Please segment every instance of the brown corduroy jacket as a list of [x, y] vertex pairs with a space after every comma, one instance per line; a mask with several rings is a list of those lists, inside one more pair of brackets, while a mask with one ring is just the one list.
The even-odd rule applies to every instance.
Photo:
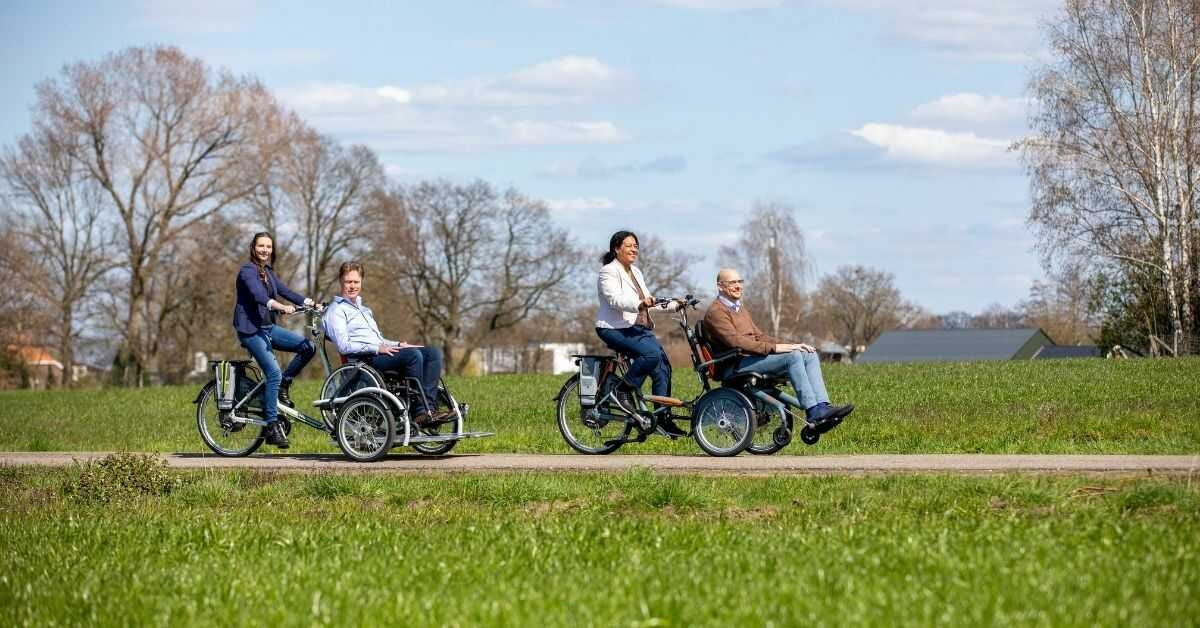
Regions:
[[775, 347], [780, 341], [763, 333], [754, 322], [744, 304], [736, 313], [718, 298], [714, 300], [708, 309], [703, 320], [707, 335], [713, 342], [715, 351], [719, 353], [735, 347], [748, 353], [765, 355], [772, 353]]

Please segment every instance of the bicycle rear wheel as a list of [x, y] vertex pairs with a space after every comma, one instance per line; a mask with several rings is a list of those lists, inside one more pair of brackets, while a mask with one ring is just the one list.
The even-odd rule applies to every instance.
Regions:
[[[202, 390], [196, 401], [197, 407], [196, 412], [197, 428], [204, 443], [217, 455], [229, 457], [240, 457], [250, 455], [263, 444], [263, 427], [256, 424], [233, 421], [229, 412], [222, 413], [217, 408], [215, 396], [216, 382], [211, 380]], [[257, 419], [263, 418], [252, 411], [242, 410], [243, 413]]]
[[597, 406], [586, 408], [582, 407], [579, 391], [579, 375], [575, 374], [565, 382], [558, 396], [556, 410], [558, 427], [564, 439], [570, 447], [581, 453], [599, 455], [609, 454], [618, 449], [631, 430], [631, 426], [627, 421], [603, 418], [598, 415]]

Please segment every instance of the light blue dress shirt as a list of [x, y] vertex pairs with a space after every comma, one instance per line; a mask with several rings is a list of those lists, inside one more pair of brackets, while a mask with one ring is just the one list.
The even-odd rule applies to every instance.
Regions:
[[361, 295], [352, 301], [340, 295], [335, 297], [324, 317], [324, 325], [327, 336], [332, 339], [341, 355], [377, 354], [380, 346], [386, 344], [398, 344], [384, 338], [380, 332], [371, 310], [362, 303]]

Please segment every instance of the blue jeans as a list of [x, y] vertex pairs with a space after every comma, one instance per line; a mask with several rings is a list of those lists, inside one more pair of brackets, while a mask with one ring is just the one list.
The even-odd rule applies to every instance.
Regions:
[[391, 355], [378, 354], [367, 356], [364, 358], [375, 370], [400, 372], [403, 376], [417, 379], [420, 383], [426, 399], [432, 407], [428, 408], [424, 407], [420, 398], [414, 400], [412, 411], [414, 416], [425, 411], [432, 412], [436, 409], [438, 384], [442, 375], [443, 363], [443, 354], [440, 348], [426, 346], [417, 348], [405, 348]]
[[597, 335], [611, 349], [631, 359], [630, 367], [624, 379], [631, 385], [640, 389], [647, 375], [652, 379], [652, 394], [660, 396], [670, 396], [671, 388], [671, 366], [665, 351], [651, 330], [639, 325], [629, 327], [620, 329], [596, 328]]
[[[277, 421], [278, 413], [278, 394], [280, 386], [283, 381], [291, 382], [303, 369], [316, 353], [312, 343], [302, 335], [282, 327], [268, 325], [259, 328], [258, 332], [252, 335], [238, 334], [239, 341], [252, 355], [263, 371], [265, 379], [264, 404], [264, 419], [269, 423]], [[272, 349], [296, 353], [285, 371], [281, 371]]]
[[793, 352], [756, 356], [747, 356], [742, 358], [733, 372], [738, 374], [751, 373], [766, 375], [786, 375], [806, 410], [820, 403], [829, 403], [829, 398], [822, 377], [818, 355], [814, 352], [791, 351]]

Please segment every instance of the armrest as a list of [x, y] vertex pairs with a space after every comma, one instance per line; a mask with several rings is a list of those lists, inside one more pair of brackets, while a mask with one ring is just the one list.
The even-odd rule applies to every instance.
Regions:
[[743, 354], [742, 350], [738, 349], [731, 349], [708, 360], [697, 365], [697, 368], [705, 368], [711, 365], [719, 363], [735, 357], [741, 357]]

